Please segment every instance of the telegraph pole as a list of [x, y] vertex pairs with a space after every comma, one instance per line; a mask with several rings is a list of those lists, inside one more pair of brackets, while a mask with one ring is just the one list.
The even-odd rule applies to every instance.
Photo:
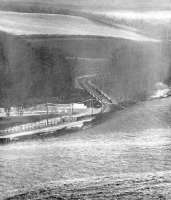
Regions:
[[73, 103], [71, 103], [71, 115], [73, 115]]
[[91, 115], [93, 115], [93, 99], [91, 99]]
[[48, 108], [48, 103], [46, 101], [46, 109], [47, 121], [47, 126], [49, 123], [48, 117], [49, 113]]
[[103, 111], [103, 103], [101, 101], [101, 114]]

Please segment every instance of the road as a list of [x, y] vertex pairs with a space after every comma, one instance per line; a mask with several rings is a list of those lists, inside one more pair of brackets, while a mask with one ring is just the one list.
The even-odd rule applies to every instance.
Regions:
[[93, 85], [91, 80], [93, 76], [91, 75], [85, 75], [87, 76], [82, 76], [77, 78], [77, 82], [80, 87], [85, 90], [99, 102], [99, 103], [104, 104], [113, 104], [112, 99], [105, 94], [104, 92], [99, 89], [94, 85], [94, 83]]
[[[90, 80], [90, 76], [87, 77], [79, 77], [78, 80], [79, 85], [89, 93], [98, 101], [102, 104], [102, 108], [93, 108], [95, 107], [88, 108], [79, 113], [73, 115], [73, 121], [69, 121], [65, 123], [62, 123], [62, 117], [56, 117], [48, 119], [47, 123], [47, 119], [36, 122], [19, 125], [12, 127], [10, 127], [6, 129], [1, 131], [2, 132], [0, 137], [0, 141], [1, 139], [3, 143], [5, 141], [9, 141], [21, 138], [22, 137], [36, 135], [40, 133], [40, 132], [43, 133], [54, 132], [58, 130], [72, 126], [79, 126], [79, 124], [81, 128], [86, 120], [80, 121], [76, 121], [77, 117], [89, 116], [98, 114], [102, 112], [106, 112], [110, 111], [109, 104], [113, 104], [112, 103], [111, 99], [104, 94], [92, 84]], [[71, 118], [71, 116], [64, 116], [64, 118]]]

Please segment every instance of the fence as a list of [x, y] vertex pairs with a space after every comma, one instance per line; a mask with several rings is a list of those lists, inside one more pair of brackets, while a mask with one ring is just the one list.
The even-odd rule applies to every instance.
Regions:
[[[72, 112], [71, 111], [71, 115], [59, 117], [57, 118], [48, 118], [48, 114], [46, 119], [39, 121], [31, 123], [24, 124], [11, 127], [7, 128], [3, 130], [0, 130], [0, 133], [5, 134], [7, 134], [18, 133], [31, 131], [45, 128], [50, 127], [56, 126], [64, 123], [73, 122], [77, 120], [77, 117], [72, 114]], [[93, 115], [93, 103], [94, 99], [89, 99], [78, 103], [88, 103], [92, 109], [91, 115], [92, 113]], [[73, 111], [73, 106], [71, 108]]]
[[17, 133], [31, 131], [45, 128], [50, 127], [56, 126], [66, 122], [72, 122], [77, 120], [77, 118], [75, 117], [63, 117], [61, 118], [56, 118], [45, 120], [40, 121], [31, 123], [29, 123], [21, 125], [10, 127], [6, 129], [2, 130], [0, 130], [0, 132], [4, 134]]

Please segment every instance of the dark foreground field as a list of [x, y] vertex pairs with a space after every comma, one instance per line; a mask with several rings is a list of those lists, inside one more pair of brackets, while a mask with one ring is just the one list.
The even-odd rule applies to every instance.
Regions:
[[80, 180], [70, 183], [66, 183], [63, 185], [56, 186], [52, 186], [53, 184], [42, 189], [38, 189], [24, 194], [18, 195], [7, 199], [10, 200], [15, 200], [36, 199], [40, 199], [44, 200], [46, 199], [69, 200], [85, 200], [89, 199], [94, 200], [107, 200], [111, 199], [115, 200], [141, 200], [139, 199], [148, 200], [165, 200], [171, 198], [171, 173], [166, 173], [146, 174], [138, 175], [140, 174], [132, 174], [128, 176], [124, 177], [102, 177], [90, 180], [84, 181]]

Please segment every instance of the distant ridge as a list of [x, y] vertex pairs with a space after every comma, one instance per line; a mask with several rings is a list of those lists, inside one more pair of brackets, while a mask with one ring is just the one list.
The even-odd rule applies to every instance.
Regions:
[[159, 40], [154, 39], [135, 32], [112, 26], [109, 26], [103, 23], [99, 23], [81, 16], [77, 16], [57, 14], [33, 13], [35, 14], [27, 13], [10, 12], [0, 11], [0, 31], [5, 32], [9, 34], [18, 36], [31, 35], [29, 36], [35, 35], [42, 36], [40, 35], [50, 36], [48, 35], [65, 36], [79, 36], [107, 37], [120, 38], [132, 40], [136, 41], [149, 42], [159, 42]]
[[142, 1], [134, 0], [104, 0], [73, 0], [75, 1], [69, 0], [48, 0], [48, 2], [44, 0], [1, 0], [0, 6], [0, 10], [8, 10], [22, 12], [37, 12], [52, 13], [56, 13], [56, 11], [60, 9], [87, 10], [114, 10], [119, 9], [140, 10], [160, 10], [171, 9], [171, 5], [170, 0], [140, 0]]

